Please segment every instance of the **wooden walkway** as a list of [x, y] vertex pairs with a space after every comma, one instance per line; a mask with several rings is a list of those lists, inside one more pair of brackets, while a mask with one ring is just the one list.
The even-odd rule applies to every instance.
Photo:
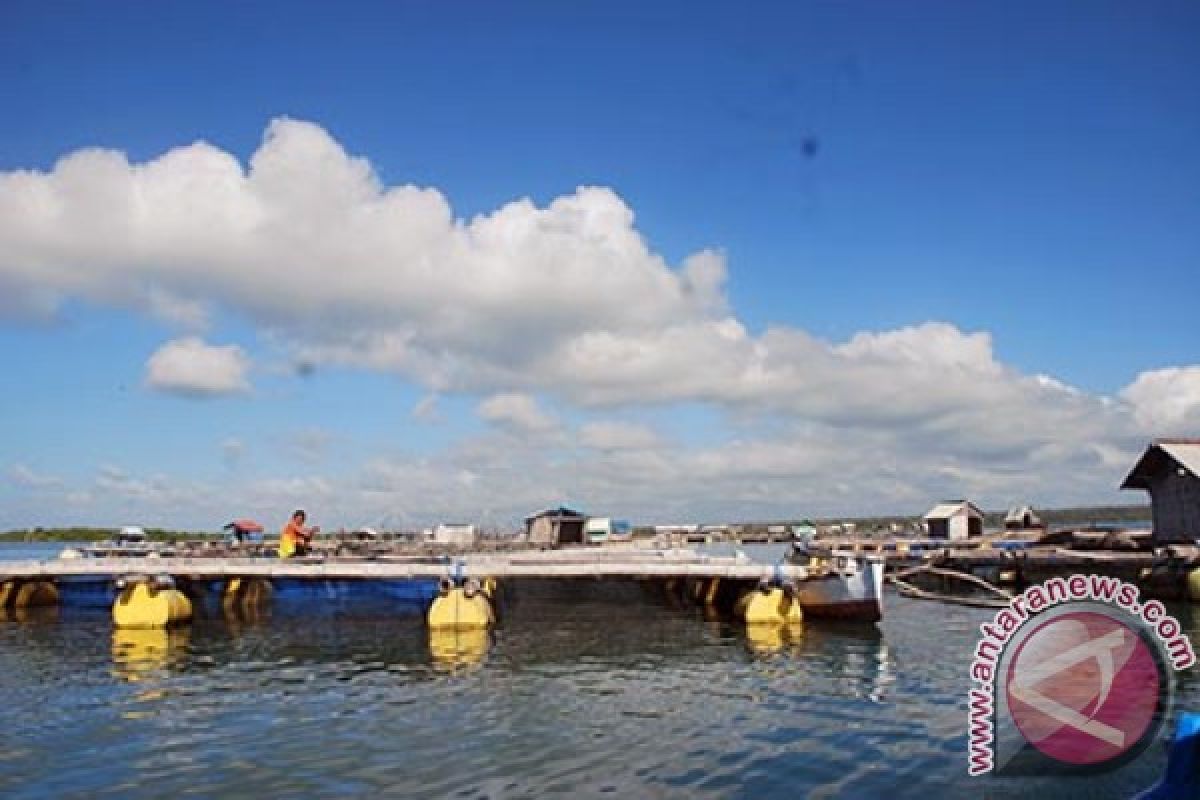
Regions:
[[790, 565], [773, 566], [732, 557], [705, 556], [689, 551], [630, 551], [556, 551], [469, 555], [451, 560], [383, 558], [373, 560], [301, 558], [292, 559], [208, 557], [84, 558], [0, 562], [0, 580], [31, 580], [76, 577], [114, 578], [137, 575], [165, 575], [194, 579], [253, 578], [280, 578], [326, 580], [381, 580], [436, 579], [451, 576], [505, 578], [644, 578], [648, 579], [715, 578], [752, 581], [767, 578], [802, 581], [809, 577], [806, 567]]

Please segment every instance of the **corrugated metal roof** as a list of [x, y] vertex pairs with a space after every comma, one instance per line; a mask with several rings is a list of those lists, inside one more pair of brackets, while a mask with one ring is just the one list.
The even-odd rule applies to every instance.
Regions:
[[1148, 489], [1150, 476], [1162, 468], [1161, 456], [1155, 455], [1160, 452], [1188, 470], [1194, 476], [1200, 477], [1200, 440], [1168, 440], [1157, 440], [1149, 446], [1122, 484], [1121, 488]]
[[1030, 505], [1025, 505], [1012, 508], [1006, 514], [1006, 521], [1022, 521], [1026, 514], [1036, 519], [1036, 514]]
[[1163, 442], [1158, 445], [1179, 463], [1185, 467], [1195, 476], [1200, 477], [1200, 443]]
[[972, 509], [982, 517], [982, 512], [969, 501], [961, 501], [952, 503], [942, 503], [937, 505], [924, 515], [923, 519], [943, 519], [951, 517], [961, 512], [966, 507]]

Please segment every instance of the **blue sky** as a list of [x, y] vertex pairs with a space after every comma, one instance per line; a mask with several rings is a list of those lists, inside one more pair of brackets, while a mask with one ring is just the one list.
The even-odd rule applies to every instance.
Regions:
[[986, 505], [1120, 501], [1114, 483], [1148, 437], [1200, 433], [1200, 339], [1193, 312], [1200, 285], [1200, 13], [1193, 3], [808, 3], [780, 4], [446, 3], [54, 3], [8, 3], [0, 11], [0, 346], [18, 387], [0, 399], [0, 527], [77, 522], [212, 526], [243, 512], [279, 519], [299, 503], [329, 524], [419, 524], [454, 517], [507, 525], [535, 506], [566, 501], [647, 521], [917, 511], [942, 497], [971, 496]]

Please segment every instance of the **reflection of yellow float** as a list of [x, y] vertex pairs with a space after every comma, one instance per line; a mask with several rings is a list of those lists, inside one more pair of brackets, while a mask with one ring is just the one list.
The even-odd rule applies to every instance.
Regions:
[[745, 625], [747, 644], [751, 652], [757, 655], [771, 655], [782, 651], [786, 643], [784, 627], [774, 623], [756, 623]]
[[182, 592], [174, 588], [161, 587], [153, 581], [138, 581], [122, 588], [113, 606], [113, 619], [118, 628], [146, 628], [167, 627], [190, 620], [192, 615], [192, 604]]
[[489, 633], [485, 628], [465, 629], [431, 629], [429, 635], [430, 652], [436, 664], [453, 669], [473, 666], [482, 662], [489, 646]]
[[1192, 569], [1188, 576], [1188, 586], [1190, 599], [1195, 602], [1200, 602], [1200, 568]]
[[115, 674], [128, 682], [140, 682], [169, 666], [185, 652], [190, 633], [188, 628], [128, 628], [118, 627], [113, 630], [112, 650]]
[[41, 606], [18, 608], [8, 608], [0, 607], [0, 621], [14, 621], [19, 623], [44, 622], [56, 621], [59, 617], [59, 607], [54, 605]]

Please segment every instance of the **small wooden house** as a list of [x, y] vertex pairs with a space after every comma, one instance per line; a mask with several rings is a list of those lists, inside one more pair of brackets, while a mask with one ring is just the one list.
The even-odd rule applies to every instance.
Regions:
[[1200, 439], [1158, 439], [1150, 445], [1121, 485], [1121, 489], [1143, 489], [1150, 493], [1153, 519], [1153, 539], [1156, 543], [1191, 542], [1200, 539]]
[[927, 528], [929, 537], [953, 540], [961, 540], [982, 536], [984, 513], [970, 501], [963, 500], [938, 504], [922, 517]]
[[477, 526], [472, 524], [454, 523], [444, 523], [436, 526], [432, 532], [432, 538], [435, 543], [459, 546], [470, 546], [476, 543], [478, 536]]
[[543, 510], [525, 519], [526, 534], [529, 542], [537, 544], [555, 546], [566, 544], [581, 544], [585, 541], [584, 530], [588, 515], [565, 507]]

